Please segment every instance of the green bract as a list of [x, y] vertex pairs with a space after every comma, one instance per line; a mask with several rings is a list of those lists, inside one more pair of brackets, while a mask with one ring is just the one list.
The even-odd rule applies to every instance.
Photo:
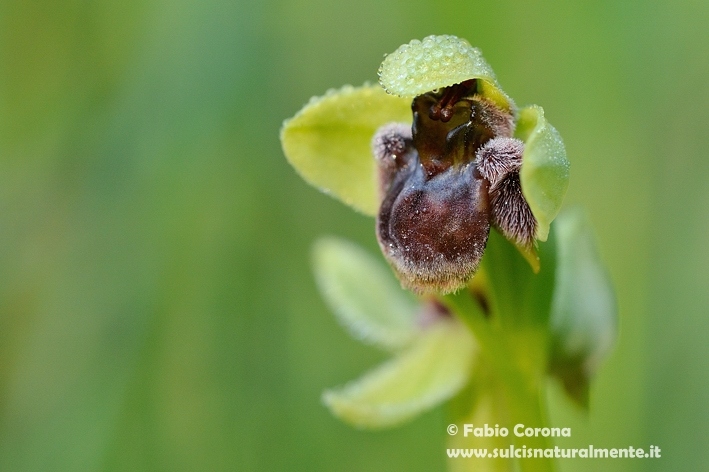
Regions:
[[617, 334], [617, 309], [613, 288], [607, 272], [600, 259], [595, 243], [591, 226], [586, 215], [577, 209], [560, 214], [554, 226], [557, 242], [557, 274], [550, 318], [551, 337], [551, 371], [562, 380], [568, 393], [580, 404], [587, 405], [589, 378], [595, 373], [604, 357], [609, 353]]
[[464, 387], [469, 378], [476, 349], [471, 333], [456, 318], [427, 311], [425, 307], [413, 304], [407, 293], [400, 288], [391, 274], [377, 260], [361, 249], [348, 242], [331, 237], [319, 241], [314, 248], [314, 268], [320, 290], [330, 306], [355, 336], [394, 351], [395, 355], [392, 359], [341, 388], [325, 391], [323, 400], [333, 413], [342, 420], [357, 427], [378, 428], [393, 426], [408, 420], [450, 398]]

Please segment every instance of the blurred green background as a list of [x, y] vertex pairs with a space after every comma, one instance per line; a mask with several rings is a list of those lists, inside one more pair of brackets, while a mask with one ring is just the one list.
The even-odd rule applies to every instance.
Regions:
[[709, 27], [709, 3], [702, 1], [490, 1], [457, 2], [365, 0], [348, 4], [321, 0], [248, 2], [216, 0], [39, 1], [3, 0], [0, 4], [0, 471], [177, 471], [186, 470], [429, 471], [445, 469], [445, 415], [442, 407], [395, 431], [358, 432], [334, 420], [319, 402], [320, 391], [358, 376], [386, 356], [349, 338], [325, 308], [316, 291], [309, 267], [309, 245], [322, 233], [346, 236], [375, 251], [373, 222], [308, 187], [285, 162], [278, 140], [279, 125], [310, 98], [329, 88], [375, 80], [381, 57], [405, 42], [431, 34], [456, 34], [482, 49], [507, 92], [521, 105], [539, 103], [564, 137], [573, 171], [567, 203], [585, 205], [595, 225], [601, 249], [617, 287], [621, 320], [620, 342], [593, 385], [591, 415], [579, 414], [552, 384], [550, 398], [553, 425], [573, 427], [565, 446], [633, 447], [661, 446], [662, 460], [566, 461], [563, 471], [704, 470], [709, 459], [709, 315], [709, 182]]

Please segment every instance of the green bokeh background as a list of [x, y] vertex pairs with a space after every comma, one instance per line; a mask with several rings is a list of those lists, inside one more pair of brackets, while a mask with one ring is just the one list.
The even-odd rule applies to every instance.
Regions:
[[704, 470], [709, 459], [709, 309], [709, 156], [709, 3], [702, 1], [479, 1], [457, 2], [365, 0], [351, 4], [325, 1], [115, 0], [101, 2], [2, 0], [0, 7], [0, 471], [180, 471], [184, 470], [429, 471], [445, 469], [445, 414], [442, 407], [399, 429], [373, 433], [353, 430], [332, 418], [319, 402], [320, 391], [354, 378], [385, 356], [350, 339], [322, 305], [309, 270], [309, 245], [322, 233], [342, 235], [376, 251], [372, 221], [307, 187], [287, 164], [278, 145], [278, 128], [310, 98], [330, 88], [374, 80], [383, 54], [414, 38], [443, 33], [460, 35], [482, 49], [507, 92], [521, 104], [539, 103], [565, 140], [573, 172], [566, 204], [584, 204], [596, 228], [599, 245], [617, 287], [621, 321], [620, 342], [593, 385], [591, 415], [579, 414], [552, 384], [549, 395], [554, 426], [571, 426], [574, 436], [559, 443], [564, 446], [633, 447], [661, 446], [662, 460], [565, 461], [563, 471], [627, 471]]

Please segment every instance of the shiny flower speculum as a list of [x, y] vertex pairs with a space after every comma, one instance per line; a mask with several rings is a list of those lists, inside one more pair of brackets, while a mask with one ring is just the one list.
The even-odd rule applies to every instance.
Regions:
[[477, 81], [473, 79], [415, 97], [412, 103], [413, 124], [409, 130], [404, 124], [387, 124], [379, 129], [373, 138], [373, 149], [378, 169], [381, 204], [377, 218], [377, 236], [381, 249], [405, 287], [420, 293], [429, 292], [446, 293], [460, 288], [474, 275], [482, 258], [491, 225], [519, 246], [531, 247], [534, 240], [536, 221], [521, 191], [519, 172], [525, 144], [512, 137], [515, 123], [514, 115], [477, 92]]

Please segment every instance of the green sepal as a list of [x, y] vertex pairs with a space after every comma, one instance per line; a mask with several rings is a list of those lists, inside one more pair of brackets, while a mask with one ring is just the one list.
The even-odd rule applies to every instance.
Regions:
[[581, 406], [588, 406], [588, 382], [613, 346], [617, 333], [618, 321], [615, 294], [608, 274], [599, 257], [589, 219], [583, 211], [576, 209], [560, 214], [554, 225], [558, 251], [557, 268], [557, 283], [554, 291], [550, 321], [550, 327], [552, 335], [550, 365], [550, 371], [562, 381], [567, 392]]
[[314, 97], [293, 117], [284, 122], [280, 135], [283, 150], [289, 162], [307, 182], [367, 215], [375, 215], [379, 205], [376, 187], [375, 164], [371, 149], [371, 140], [376, 130], [384, 124], [391, 122], [411, 122], [411, 101], [387, 94], [379, 85], [365, 85], [361, 87], [346, 86], [338, 90], [330, 90], [322, 97]]
[[348, 424], [362, 428], [378, 429], [399, 425], [451, 398], [465, 386], [469, 379], [475, 352], [475, 343], [469, 330], [456, 319], [439, 321], [428, 327], [412, 345], [394, 358], [341, 388], [324, 392], [323, 401], [335, 416]]
[[538, 223], [536, 238], [542, 241], [546, 241], [549, 232], [550, 224], [560, 210], [568, 186], [569, 174], [569, 164], [563, 142], [557, 130], [545, 120], [543, 108], [533, 105], [520, 110], [515, 133], [515, 137], [523, 141], [525, 145], [520, 176], [522, 191]]
[[326, 237], [317, 241], [313, 248], [313, 265], [317, 283], [323, 297], [340, 322], [346, 327], [355, 338], [394, 351], [404, 348], [418, 335], [419, 329], [416, 323], [416, 315], [419, 308], [411, 295], [403, 290], [389, 269], [381, 262], [359, 247], [347, 241], [332, 237]]
[[479, 49], [473, 47], [464, 39], [449, 35], [432, 35], [421, 40], [414, 40], [397, 48], [393, 53], [387, 55], [379, 69], [380, 83], [390, 94], [411, 98], [441, 88], [457, 84], [472, 79], [479, 79], [478, 92], [490, 99], [503, 109], [514, 111], [515, 107], [514, 102], [502, 90], [491, 67], [483, 57]]

